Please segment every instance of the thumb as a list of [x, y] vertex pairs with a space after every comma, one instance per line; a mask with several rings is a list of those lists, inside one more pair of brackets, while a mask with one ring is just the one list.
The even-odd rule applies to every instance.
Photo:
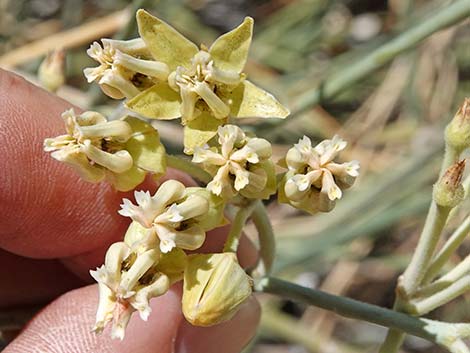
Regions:
[[69, 292], [60, 297], [39, 313], [28, 325], [24, 330], [3, 352], [8, 353], [17, 353], [34, 352], [49, 353], [64, 352], [85, 353], [89, 352], [100, 353], [148, 353], [153, 352], [169, 353], [174, 351], [174, 345], [181, 320], [180, 296], [177, 290], [171, 290], [163, 296], [153, 299], [151, 304], [154, 315], [150, 315], [148, 322], [142, 321], [137, 315], [133, 315], [126, 331], [126, 336], [122, 342], [118, 340], [111, 340], [109, 332], [103, 332], [100, 336], [91, 332], [95, 319], [95, 315], [98, 302], [98, 290], [96, 285], [92, 285]]

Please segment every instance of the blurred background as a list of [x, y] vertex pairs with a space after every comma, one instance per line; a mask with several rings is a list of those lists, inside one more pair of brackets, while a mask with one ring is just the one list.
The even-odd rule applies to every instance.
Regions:
[[[287, 206], [269, 202], [268, 209], [272, 218], [278, 243], [275, 273], [303, 285], [387, 307], [392, 307], [396, 279], [408, 263], [424, 220], [443, 152], [443, 129], [470, 91], [470, 28], [468, 19], [460, 19], [453, 25], [413, 44], [411, 50], [385, 53], [381, 67], [370, 67], [368, 57], [398, 36], [408, 36], [411, 30], [425, 21], [431, 21], [452, 1], [374, 0], [154, 0], [150, 1], [74, 0], [0, 0], [0, 67], [12, 70], [34, 82], [45, 55], [55, 49], [65, 49], [65, 80], [56, 93], [79, 107], [116, 115], [123, 110], [120, 102], [108, 99], [96, 85], [87, 85], [82, 72], [84, 68], [97, 65], [85, 53], [90, 43], [103, 37], [126, 39], [137, 37], [133, 12], [142, 7], [170, 23], [194, 42], [209, 45], [219, 34], [236, 27], [247, 14], [255, 18], [255, 33], [246, 70], [250, 80], [270, 91], [293, 112], [292, 116], [282, 123], [271, 121], [247, 121], [245, 127], [274, 142], [276, 160], [305, 133], [316, 142], [338, 134], [350, 143], [342, 155], [343, 160], [358, 159], [361, 164], [361, 177], [331, 213], [308, 216]], [[375, 352], [386, 331], [378, 326], [346, 319], [312, 307], [306, 307], [267, 296], [259, 296], [264, 310], [258, 334], [245, 352], [262, 353], [344, 352], [348, 353]], [[0, 348], [8, 342], [38, 308], [13, 308], [0, 313]], [[442, 320], [466, 322], [470, 319], [469, 307], [465, 296], [428, 315]], [[182, 153], [182, 131], [177, 122], [155, 122], [164, 142], [171, 153]], [[402, 349], [406, 352], [439, 352], [443, 351], [417, 338], [409, 337]], [[468, 213], [468, 203], [450, 220], [449, 233]], [[465, 243], [451, 261], [455, 263], [469, 253], [470, 243]], [[256, 240], [255, 231], [250, 226], [246, 232]], [[353, 80], [348, 79], [360, 69], [365, 69]]]

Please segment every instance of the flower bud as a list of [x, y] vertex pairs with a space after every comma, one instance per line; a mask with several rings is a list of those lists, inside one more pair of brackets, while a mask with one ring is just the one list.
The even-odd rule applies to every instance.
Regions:
[[457, 112], [452, 120], [447, 126], [445, 132], [445, 139], [447, 144], [456, 150], [460, 152], [469, 147], [470, 147], [470, 99], [466, 98], [464, 102]]
[[38, 76], [39, 80], [44, 87], [51, 92], [55, 92], [64, 84], [65, 80], [64, 65], [65, 67], [65, 54], [63, 50], [55, 50], [48, 55], [43, 61], [40, 66], [38, 70]]
[[186, 319], [192, 324], [196, 326], [211, 326], [230, 319], [237, 311], [240, 305], [251, 295], [252, 289], [251, 279], [240, 266], [234, 253], [220, 253], [218, 254], [197, 254], [189, 256], [184, 275], [184, 286], [182, 302], [183, 313]]
[[444, 174], [440, 179], [434, 186], [433, 191], [433, 199], [439, 206], [444, 207], [452, 208], [456, 206], [463, 200], [465, 191], [461, 183], [462, 176], [465, 168], [465, 160], [461, 160], [448, 168]]

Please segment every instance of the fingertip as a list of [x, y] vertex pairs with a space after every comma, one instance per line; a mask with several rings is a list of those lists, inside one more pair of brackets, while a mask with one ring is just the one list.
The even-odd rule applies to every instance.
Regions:
[[155, 347], [159, 347], [159, 352], [166, 353], [174, 352], [174, 344], [181, 319], [180, 306], [180, 298], [178, 290], [171, 290], [163, 296], [151, 300], [152, 313], [148, 321], [144, 322], [134, 313], [126, 332], [126, 337], [121, 341], [111, 339], [109, 329], [98, 336], [90, 331], [94, 323], [98, 300], [98, 290], [96, 284], [69, 292], [56, 300], [39, 313], [27, 326], [21, 334], [5, 349], [4, 353], [19, 353], [30, 352], [33, 346], [35, 351], [44, 353], [63, 352], [86, 353], [90, 352], [97, 353], [155, 353]]
[[223, 344], [223, 353], [239, 353], [249, 342], [255, 334], [260, 318], [260, 305], [253, 295], [240, 307], [240, 309], [231, 320], [212, 327], [197, 327], [193, 326], [186, 321], [183, 321], [178, 332], [178, 337], [176, 343], [176, 353], [219, 353]]

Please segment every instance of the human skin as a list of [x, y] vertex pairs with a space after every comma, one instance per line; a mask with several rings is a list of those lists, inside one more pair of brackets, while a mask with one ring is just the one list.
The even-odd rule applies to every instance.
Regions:
[[[231, 321], [208, 328], [193, 327], [186, 322], [181, 312], [181, 285], [175, 285], [166, 295], [151, 300], [152, 312], [148, 322], [144, 322], [135, 314], [131, 320], [124, 341], [111, 340], [107, 329], [101, 336], [89, 331], [93, 325], [98, 301], [98, 290], [87, 272], [103, 262], [105, 252], [111, 243], [121, 240], [129, 221], [117, 214], [122, 197], [132, 198], [132, 193], [117, 192], [104, 183], [92, 184], [84, 182], [68, 167], [54, 160], [41, 149], [44, 138], [64, 134], [64, 127], [60, 114], [72, 105], [10, 73], [0, 69], [0, 284], [0, 310], [34, 304], [41, 304], [53, 301], [34, 317], [15, 340], [6, 347], [4, 353], [55, 352], [92, 353], [149, 352], [203, 353], [219, 352], [222, 346], [225, 353], [239, 352], [253, 336], [259, 320], [260, 310], [256, 299], [250, 298]], [[209, 232], [201, 253], [220, 250], [227, 231], [226, 227]], [[256, 253], [249, 241], [242, 237], [239, 254], [241, 264], [247, 266], [255, 261]], [[188, 185], [195, 183], [189, 177], [175, 170], [169, 170], [164, 179], [177, 179]], [[149, 179], [136, 189], [154, 191], [158, 186]]]

